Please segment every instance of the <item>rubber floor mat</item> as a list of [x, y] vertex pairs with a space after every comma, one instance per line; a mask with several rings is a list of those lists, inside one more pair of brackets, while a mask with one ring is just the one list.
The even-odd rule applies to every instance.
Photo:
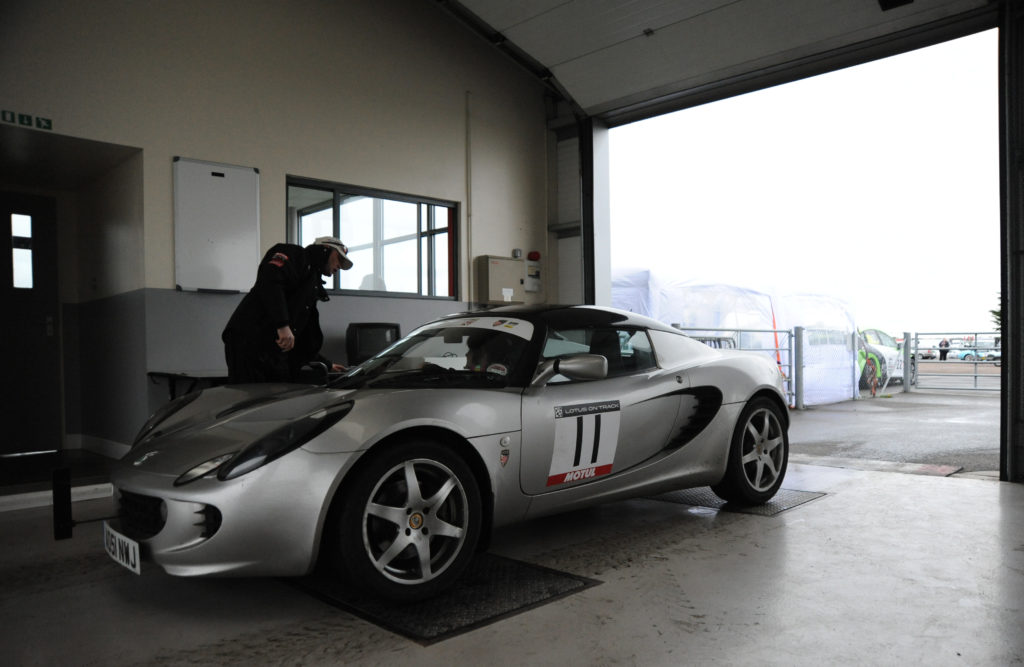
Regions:
[[772, 516], [825, 495], [825, 493], [780, 489], [772, 499], [763, 505], [748, 506], [727, 502], [721, 499], [708, 488], [697, 488], [671, 492], [651, 497], [655, 500], [677, 503], [700, 507], [706, 507], [725, 511], [766, 516]]
[[333, 578], [320, 574], [287, 581], [303, 591], [390, 631], [404, 636], [425, 646], [480, 627], [581, 591], [600, 583], [599, 581], [485, 553], [476, 557], [453, 588], [439, 596], [426, 601], [402, 605], [385, 602], [344, 590]]

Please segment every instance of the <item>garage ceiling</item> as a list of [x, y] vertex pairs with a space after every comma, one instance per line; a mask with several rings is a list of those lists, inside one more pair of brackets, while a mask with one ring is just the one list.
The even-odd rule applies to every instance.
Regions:
[[513, 2], [506, 0], [439, 0], [440, 4], [548, 82], [567, 99], [577, 115], [593, 116], [614, 125], [870, 60], [975, 32], [995, 25], [995, 0], [524, 0]]

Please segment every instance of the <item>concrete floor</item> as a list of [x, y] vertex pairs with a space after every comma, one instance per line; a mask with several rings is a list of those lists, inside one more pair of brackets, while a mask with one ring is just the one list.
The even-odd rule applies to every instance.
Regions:
[[[115, 565], [102, 550], [100, 523], [81, 523], [70, 541], [52, 541], [49, 507], [0, 511], [0, 641], [6, 665], [356, 664], [423, 665], [500, 663], [504, 665], [822, 665], [1024, 665], [1024, 486], [989, 480], [794, 463], [783, 488], [827, 494], [770, 518], [645, 499], [622, 502], [527, 523], [501, 532], [491, 548], [498, 554], [600, 580], [600, 585], [447, 640], [424, 647], [313, 598], [278, 580], [237, 579], [203, 580], [175, 579], [151, 569], [140, 578]], [[110, 500], [77, 501], [75, 520], [105, 516]]]

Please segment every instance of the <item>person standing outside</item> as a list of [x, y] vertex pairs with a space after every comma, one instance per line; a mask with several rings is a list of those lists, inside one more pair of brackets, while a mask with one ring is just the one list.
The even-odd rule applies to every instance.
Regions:
[[261, 261], [253, 287], [236, 308], [222, 333], [230, 383], [273, 382], [295, 382], [302, 366], [313, 361], [320, 361], [333, 371], [345, 370], [343, 366], [333, 363], [319, 353], [324, 338], [319, 322], [318, 302], [328, 300], [323, 278], [332, 276], [338, 270], [349, 270], [354, 265], [347, 255], [348, 249], [338, 238], [321, 237], [308, 247], [284, 243], [271, 247]]
[[950, 347], [950, 343], [948, 339], [944, 338], [939, 344], [940, 361], [945, 361], [947, 357]]

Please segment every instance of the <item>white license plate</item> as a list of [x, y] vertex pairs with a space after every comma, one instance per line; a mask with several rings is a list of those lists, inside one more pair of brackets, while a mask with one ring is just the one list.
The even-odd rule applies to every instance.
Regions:
[[104, 521], [104, 547], [112, 559], [136, 574], [141, 574], [141, 564], [139, 554], [139, 543], [121, 534], [109, 526], [108, 522]]

